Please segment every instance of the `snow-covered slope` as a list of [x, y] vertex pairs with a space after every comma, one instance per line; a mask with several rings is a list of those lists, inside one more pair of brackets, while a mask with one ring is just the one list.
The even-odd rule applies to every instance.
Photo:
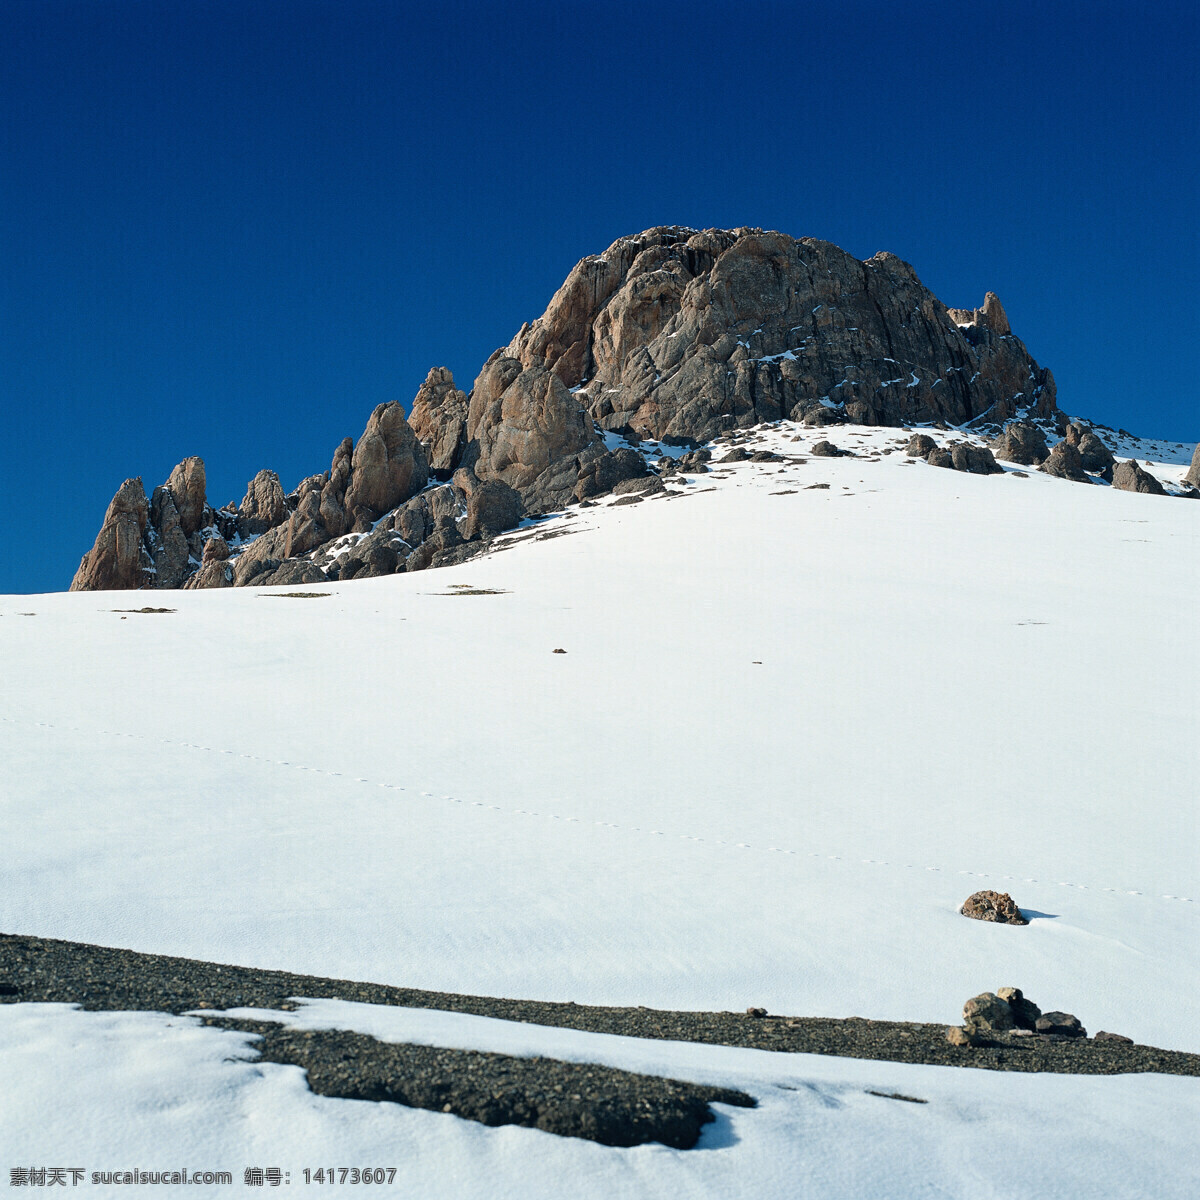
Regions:
[[[65, 1005], [0, 1005], [0, 1147], [8, 1161], [84, 1165], [90, 1196], [158, 1195], [163, 1188], [91, 1185], [91, 1171], [226, 1170], [241, 1194], [246, 1168], [278, 1171], [280, 1193], [352, 1196], [371, 1194], [440, 1200], [861, 1200], [865, 1197], [1021, 1200], [1112, 1199], [1192, 1200], [1200, 1184], [1193, 1134], [1200, 1117], [1200, 1089], [1194, 1079], [1149, 1074], [1101, 1077], [977, 1071], [600, 1036], [448, 1014], [387, 1009], [376, 1019], [325, 1009], [326, 1022], [377, 1029], [385, 1022], [405, 1040], [546, 1054], [701, 1081], [734, 1082], [759, 1101], [752, 1111], [720, 1105], [696, 1148], [684, 1152], [653, 1144], [621, 1149], [514, 1126], [490, 1128], [457, 1117], [394, 1105], [331, 1099], [311, 1094], [298, 1067], [246, 1062], [255, 1052], [247, 1035], [200, 1027], [192, 1019], [142, 1013], [81, 1013]], [[335, 1186], [305, 1182], [304, 1169], [391, 1168], [391, 1187]], [[186, 1188], [188, 1196], [229, 1196], [230, 1186]]]
[[[253, 590], [68, 594], [0, 599], [0, 642], [8, 685], [0, 705], [0, 929], [257, 966], [446, 990], [592, 1002], [954, 1022], [970, 994], [1017, 985], [1041, 1005], [1163, 1047], [1200, 1050], [1198, 624], [1200, 505], [1016, 472], [979, 477], [905, 461], [902, 430], [846, 428], [815, 433], [780, 424], [751, 447], [802, 455], [821, 436], [858, 452], [859, 457], [719, 466], [663, 498], [577, 510], [511, 536], [512, 549], [456, 568], [313, 588], [320, 598]], [[1148, 1129], [1162, 1118], [1156, 1087], [1196, 1110], [1196, 1081], [987, 1079], [972, 1071], [945, 1086], [1011, 1104], [1027, 1093], [1103, 1106], [1134, 1089]], [[957, 906], [983, 886], [1010, 892], [1033, 921], [1024, 929], [965, 920]], [[1014, 1184], [996, 1195], [1079, 1195], [1066, 1175], [1057, 1190]], [[474, 1129], [471, 1146], [489, 1146], [531, 1134]], [[709, 1192], [700, 1167], [691, 1194], [731, 1195], [715, 1165]], [[884, 1139], [912, 1137], [907, 1110], [881, 1129]], [[898, 1189], [888, 1195], [964, 1194], [947, 1174], [942, 1192]]]

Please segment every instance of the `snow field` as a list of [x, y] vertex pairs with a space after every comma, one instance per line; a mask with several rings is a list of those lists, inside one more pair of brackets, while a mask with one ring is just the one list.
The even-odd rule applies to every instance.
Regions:
[[[1042, 1005], [1164, 1048], [1200, 1049], [1198, 756], [1197, 505], [1041, 477], [971, 476], [912, 463], [892, 456], [721, 466], [683, 486], [692, 495], [576, 511], [541, 527], [574, 531], [449, 569], [315, 588], [329, 598], [294, 599], [266, 590], [0, 598], [0, 644], [10, 688], [0, 706], [0, 930], [438, 990], [585, 1002], [955, 1022], [968, 995], [1011, 983]], [[621, 1150], [307, 1094], [293, 1068], [224, 1063], [227, 1035], [154, 1016], [2, 1006], [3, 1065], [38, 1125], [6, 1124], [22, 1147], [68, 1147], [56, 1111], [133, 1155], [155, 1145], [230, 1156], [258, 1146], [301, 1167], [309, 1148], [403, 1146], [411, 1195], [557, 1195], [566, 1176], [576, 1195], [884, 1195], [904, 1196], [1091, 1196], [1101, 1176], [1116, 1197], [1195, 1194], [1195, 1079], [1022, 1076], [793, 1056], [764, 1068], [719, 1047], [620, 1047], [621, 1066], [670, 1061], [673, 1073], [717, 1070], [761, 1099], [757, 1111], [723, 1113], [699, 1151]], [[781, 425], [755, 446], [802, 454], [819, 437], [864, 451], [904, 442], [904, 431], [835, 429], [801, 433]], [[1009, 892], [1034, 920], [1024, 929], [964, 921], [957, 906], [982, 886]], [[187, 1096], [169, 1091], [190, 1055], [210, 1073]], [[33, 1067], [22, 1046], [96, 1068]], [[874, 1086], [930, 1098], [928, 1107], [863, 1096]], [[153, 601], [172, 614], [113, 613]], [[503, 594], [452, 596], [455, 583]], [[200, 1103], [208, 1117], [166, 1123]]]

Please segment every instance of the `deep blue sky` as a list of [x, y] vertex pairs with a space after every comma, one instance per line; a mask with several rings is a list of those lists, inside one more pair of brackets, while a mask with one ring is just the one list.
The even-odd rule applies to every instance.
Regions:
[[5, 0], [0, 9], [0, 229], [0, 372], [6, 440], [0, 494], [7, 548], [0, 558], [0, 592], [65, 589], [120, 480], [142, 474], [149, 491], [186, 454], [205, 458], [213, 502], [239, 499], [257, 468], [276, 468], [286, 488], [326, 466], [339, 439], [358, 435], [377, 402], [410, 399], [430, 366], [447, 364], [465, 389], [488, 354], [536, 316], [577, 259], [652, 224], [755, 225], [830, 239], [861, 258], [885, 248], [903, 256], [946, 304], [971, 307], [994, 289], [1036, 359], [1054, 370], [1066, 411], [1162, 437], [1200, 438], [1197, 398], [1198, 21], [1195, 4], [685, 3], [413, 4], [367, 0]]

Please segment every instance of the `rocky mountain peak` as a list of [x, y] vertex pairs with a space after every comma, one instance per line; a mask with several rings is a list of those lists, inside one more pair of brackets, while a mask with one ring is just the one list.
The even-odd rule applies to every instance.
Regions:
[[[204, 462], [185, 458], [147, 501], [136, 479], [123, 484], [73, 587], [206, 586], [308, 582], [410, 570], [462, 560], [519, 520], [618, 489], [643, 489], [649, 469], [636, 447], [646, 441], [690, 447], [784, 418], [815, 426], [845, 424], [954, 426], [996, 436], [999, 453], [1073, 479], [1082, 472], [1112, 471], [1103, 447], [1085, 427], [1072, 428], [1057, 408], [1054, 377], [1031, 358], [992, 291], [975, 309], [949, 309], [924, 286], [912, 266], [887, 251], [861, 261], [829, 242], [755, 228], [708, 229], [664, 225], [622, 238], [576, 264], [542, 313], [488, 359], [468, 392], [441, 366], [428, 372], [407, 415], [395, 400], [376, 407], [357, 442], [347, 437], [335, 450], [330, 467], [285, 494], [274, 471], [259, 471], [240, 502], [215, 511], [206, 501]], [[1069, 436], [1051, 454], [1043, 436], [1056, 428]]]
[[578, 389], [585, 409], [601, 429], [630, 431], [641, 437], [706, 440], [727, 429], [785, 418], [879, 424], [988, 420], [997, 424], [1020, 414], [1049, 419], [1055, 412], [1055, 384], [1013, 335], [999, 298], [989, 292], [979, 310], [949, 310], [922, 285], [912, 266], [884, 251], [863, 262], [828, 242], [757, 229], [707, 230], [662, 227], [616, 241], [603, 255], [581, 259], [540, 318], [524, 326], [503, 353], [528, 369], [539, 365], [554, 371], [568, 388]]

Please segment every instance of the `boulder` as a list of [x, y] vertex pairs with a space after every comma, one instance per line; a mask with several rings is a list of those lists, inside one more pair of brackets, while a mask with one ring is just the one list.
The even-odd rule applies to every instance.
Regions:
[[257, 536], [287, 521], [290, 514], [278, 476], [274, 471], [264, 469], [259, 471], [247, 485], [246, 493], [237, 510], [237, 532], [244, 539]]
[[964, 1048], [976, 1045], [979, 1039], [965, 1028], [957, 1026], [952, 1026], [947, 1028], [946, 1039], [949, 1044], [957, 1047]]
[[800, 422], [806, 426], [820, 428], [845, 422], [845, 417], [843, 413], [819, 403], [811, 406], [806, 406], [799, 402], [790, 415], [794, 421], [799, 413]]
[[1007, 1003], [1012, 1011], [1015, 1025], [1019, 1029], [1031, 1030], [1035, 1029], [1037, 1020], [1041, 1015], [1041, 1011], [1037, 1005], [1025, 998], [1021, 990], [1014, 987], [1002, 987], [997, 989], [996, 995]]
[[835, 457], [852, 456], [854, 452], [847, 450], [841, 449], [827, 440], [820, 440], [811, 447], [810, 453], [816, 457]]
[[914, 434], [908, 442], [905, 448], [905, 454], [911, 457], [926, 458], [931, 452], [937, 448], [937, 444], [933, 438], [926, 434]]
[[1093, 1040], [1098, 1042], [1105, 1041], [1121, 1044], [1126, 1044], [1130, 1045], [1134, 1044], [1133, 1039], [1126, 1036], [1106, 1031], [1098, 1031], [1094, 1036]]
[[1118, 463], [1112, 473], [1112, 487], [1122, 490], [1158, 495], [1165, 495], [1165, 489], [1157, 479], [1139, 466], [1135, 459]]
[[991, 444], [991, 448], [996, 458], [1022, 465], [1038, 465], [1048, 457], [1049, 451], [1044, 435], [1036, 425], [1025, 421], [1010, 421], [1004, 428], [1002, 432]]
[[986, 992], [968, 1000], [963, 1007], [964, 1026], [968, 1034], [983, 1034], [995, 1032], [1003, 1032], [1013, 1029], [1016, 1023], [1013, 1012], [1009, 1004], [994, 993]]
[[153, 564], [143, 547], [143, 536], [148, 524], [149, 508], [141, 478], [130, 478], [123, 482], [110, 503], [93, 547], [83, 558], [70, 586], [70, 591], [134, 589], [149, 586], [153, 578]]
[[1036, 1031], [1040, 1034], [1070, 1037], [1086, 1037], [1086, 1031], [1077, 1017], [1072, 1014], [1056, 1011], [1046, 1013], [1038, 1017], [1035, 1024]]
[[1002, 473], [1003, 470], [995, 460], [990, 449], [980, 447], [970, 443], [955, 443], [944, 447], [935, 446], [926, 455], [926, 462], [934, 466], [971, 473], [984, 474]]
[[1081, 464], [1085, 472], [1099, 474], [1107, 481], [1111, 482], [1115, 459], [1111, 451], [1101, 440], [1090, 427], [1080, 422], [1068, 424], [1064, 433], [1065, 440], [1079, 451]]
[[1003, 473], [1003, 470], [996, 461], [990, 449], [969, 443], [958, 443], [950, 448], [951, 458], [951, 466], [956, 470], [980, 474], [990, 474]]
[[1053, 447], [1048, 456], [1039, 468], [1043, 472], [1053, 476], [1083, 483], [1091, 482], [1088, 475], [1084, 472], [1082, 458], [1076, 446], [1064, 440]]
[[1006, 924], [1025, 925], [1029, 923], [1009, 894], [988, 890], [983, 890], [970, 895], [961, 908], [962, 915], [979, 920]]
[[633, 495], [648, 495], [665, 491], [665, 485], [661, 477], [655, 474], [648, 474], [644, 476], [625, 480], [617, 484], [613, 489], [613, 494], [618, 496]]

